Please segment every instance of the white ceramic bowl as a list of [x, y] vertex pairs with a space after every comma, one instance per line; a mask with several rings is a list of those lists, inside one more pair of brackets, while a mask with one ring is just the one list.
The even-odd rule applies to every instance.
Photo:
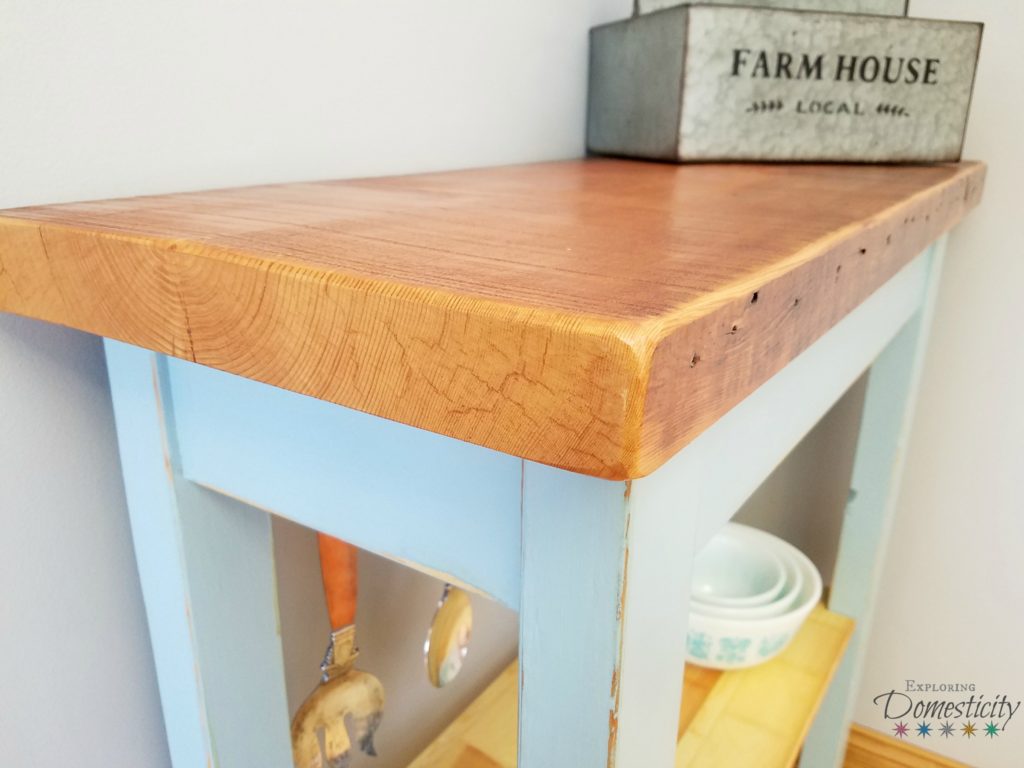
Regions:
[[760, 619], [774, 617], [785, 613], [793, 607], [799, 597], [804, 581], [803, 569], [798, 559], [776, 541], [768, 542], [776, 549], [784, 567], [786, 576], [785, 585], [777, 597], [770, 602], [762, 605], [744, 606], [737, 607], [711, 604], [700, 601], [695, 598], [691, 600], [690, 610], [709, 616], [731, 619]]
[[694, 610], [690, 610], [687, 643], [687, 661], [698, 665], [721, 669], [732, 669], [753, 666], [773, 658], [788, 645], [810, 612], [821, 599], [822, 581], [817, 569], [804, 554], [788, 543], [764, 532], [756, 531], [767, 541], [778, 542], [774, 545], [783, 550], [797, 563], [802, 579], [802, 584], [790, 609], [779, 615], [760, 618], [729, 618], [708, 615]]
[[763, 539], [751, 534], [749, 527], [728, 523], [695, 557], [691, 590], [693, 599], [705, 604], [735, 608], [770, 604], [778, 598], [786, 583], [786, 570], [774, 546], [767, 545]]

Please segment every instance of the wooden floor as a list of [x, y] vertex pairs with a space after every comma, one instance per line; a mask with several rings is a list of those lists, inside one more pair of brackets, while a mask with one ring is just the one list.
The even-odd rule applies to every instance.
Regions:
[[854, 725], [851, 731], [843, 768], [971, 768], [965, 764], [936, 754], [870, 729]]
[[[691, 768], [786, 768], [793, 764], [811, 722], [851, 634], [853, 621], [818, 607], [789, 647], [773, 661], [750, 669], [724, 672], [687, 665], [679, 725], [676, 765]], [[509, 666], [408, 768], [516, 768], [517, 717], [516, 708], [517, 666]]]

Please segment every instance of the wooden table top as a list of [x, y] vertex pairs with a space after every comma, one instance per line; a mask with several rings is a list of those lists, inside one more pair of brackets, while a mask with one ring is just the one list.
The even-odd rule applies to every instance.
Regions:
[[0, 309], [78, 328], [540, 462], [611, 479], [638, 477], [651, 472], [807, 347], [979, 202], [985, 167], [972, 163], [927, 166], [673, 165], [603, 159], [582, 160], [378, 179], [300, 183], [17, 209], [0, 213]]

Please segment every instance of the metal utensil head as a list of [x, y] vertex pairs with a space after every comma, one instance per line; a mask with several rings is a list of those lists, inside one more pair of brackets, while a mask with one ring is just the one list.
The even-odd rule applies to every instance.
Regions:
[[434, 686], [440, 688], [446, 685], [457, 676], [468, 653], [468, 647], [472, 629], [472, 608], [468, 592], [448, 584], [445, 588], [424, 642], [424, 656], [428, 677]]
[[354, 648], [354, 630], [346, 637], [341, 636], [347, 629], [334, 634], [323, 667], [324, 675], [320, 683], [311, 693], [295, 715], [291, 729], [294, 763], [296, 768], [347, 768], [351, 760], [351, 746], [353, 742], [366, 754], [375, 755], [373, 737], [383, 717], [384, 695], [383, 686], [373, 675], [352, 668], [357, 653]]

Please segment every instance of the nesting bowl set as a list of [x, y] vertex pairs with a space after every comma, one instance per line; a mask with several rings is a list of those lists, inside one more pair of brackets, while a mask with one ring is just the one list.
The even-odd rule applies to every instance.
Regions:
[[697, 665], [722, 669], [749, 667], [771, 659], [787, 646], [811, 611], [821, 598], [822, 580], [815, 566], [801, 551], [784, 540], [758, 529], [729, 522], [698, 554], [694, 564], [687, 644], [687, 660]]

